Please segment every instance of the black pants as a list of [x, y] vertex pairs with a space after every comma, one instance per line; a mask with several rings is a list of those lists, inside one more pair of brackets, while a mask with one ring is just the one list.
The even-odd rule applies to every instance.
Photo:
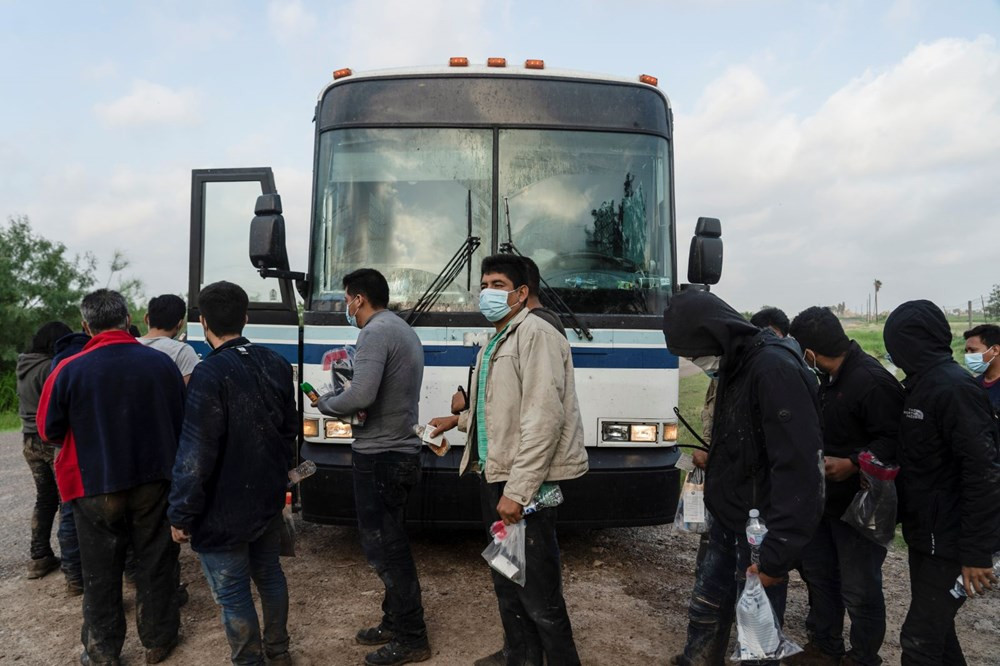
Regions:
[[54, 556], [50, 541], [53, 522], [60, 503], [53, 467], [55, 448], [43, 442], [37, 434], [33, 433], [24, 433], [23, 455], [31, 471], [35, 486], [35, 502], [32, 514], [30, 552], [31, 559], [40, 559]]
[[171, 539], [166, 513], [169, 485], [165, 480], [114, 493], [80, 498], [73, 501], [73, 512], [79, 541], [84, 582], [82, 642], [93, 664], [111, 663], [121, 653], [126, 627], [122, 599], [122, 577], [127, 546], [131, 543], [136, 555], [136, 619], [140, 640], [147, 649], [166, 646], [177, 638], [179, 615], [174, 593], [178, 584], [176, 567], [179, 548]]
[[367, 454], [354, 452], [352, 456], [354, 492], [361, 545], [368, 562], [375, 570], [385, 587], [385, 595], [382, 605], [383, 617], [380, 625], [393, 633], [398, 643], [410, 647], [421, 647], [427, 644], [427, 635], [419, 581], [404, 525], [405, 509], [409, 493], [419, 480], [421, 472], [419, 455], [394, 452]]
[[[544, 656], [548, 666], [568, 666], [580, 664], [562, 591], [560, 554], [556, 534], [556, 508], [541, 510], [525, 518], [525, 567], [526, 579], [524, 588], [490, 568], [505, 636], [505, 650], [508, 666], [542, 666]], [[503, 493], [504, 483], [487, 483], [483, 481], [481, 485], [481, 498], [484, 521], [488, 536], [492, 540], [489, 528], [499, 517], [496, 507]]]
[[911, 586], [911, 604], [901, 630], [900, 639], [903, 666], [931, 665], [964, 666], [966, 662], [956, 635], [954, 618], [966, 598], [956, 599], [949, 593], [961, 572], [961, 566], [958, 562], [918, 552], [911, 548], [909, 552], [909, 566]]

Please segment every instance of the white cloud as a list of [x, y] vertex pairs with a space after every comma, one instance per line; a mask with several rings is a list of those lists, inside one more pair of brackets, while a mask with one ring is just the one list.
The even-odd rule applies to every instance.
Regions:
[[281, 41], [292, 43], [297, 42], [311, 34], [315, 26], [316, 18], [306, 10], [299, 0], [271, 0], [268, 6], [268, 20], [272, 30]]
[[110, 59], [106, 59], [99, 62], [93, 63], [83, 67], [81, 73], [84, 80], [89, 81], [102, 81], [110, 79], [118, 75], [119, 69], [117, 63]]
[[110, 102], [95, 104], [94, 109], [95, 113], [102, 122], [111, 127], [131, 127], [151, 125], [188, 125], [197, 123], [199, 119], [200, 94], [192, 89], [172, 89], [166, 86], [142, 80], [135, 80], [128, 94]]

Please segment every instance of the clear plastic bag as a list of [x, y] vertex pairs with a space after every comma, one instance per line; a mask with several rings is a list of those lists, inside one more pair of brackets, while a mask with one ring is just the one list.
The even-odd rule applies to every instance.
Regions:
[[736, 606], [737, 642], [730, 660], [739, 661], [779, 660], [801, 652], [802, 648], [784, 635], [760, 579], [756, 574], [748, 573], [745, 586]]
[[676, 530], [697, 533], [704, 533], [708, 531], [710, 523], [710, 517], [705, 507], [704, 498], [704, 481], [705, 477], [704, 470], [696, 467], [693, 471], [689, 472], [682, 488], [673, 525]]
[[515, 583], [523, 587], [526, 579], [525, 566], [525, 520], [523, 519], [512, 525], [506, 525], [501, 521], [497, 521], [490, 527], [494, 540], [483, 550], [482, 555], [491, 567]]
[[854, 527], [866, 537], [884, 547], [888, 547], [895, 535], [897, 508], [897, 495], [894, 481], [899, 471], [899, 466], [884, 464], [869, 451], [860, 453], [858, 461], [864, 487], [858, 492], [840, 519]]

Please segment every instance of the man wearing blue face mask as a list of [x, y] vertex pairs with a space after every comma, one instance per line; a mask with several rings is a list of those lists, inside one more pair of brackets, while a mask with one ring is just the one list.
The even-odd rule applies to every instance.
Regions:
[[544, 662], [569, 666], [580, 663], [562, 591], [560, 559], [555, 527], [557, 508], [542, 508], [524, 519], [523, 508], [561, 481], [579, 477], [588, 470], [588, 459], [583, 440], [583, 427], [576, 394], [571, 350], [565, 336], [539, 316], [529, 316], [529, 277], [525, 263], [517, 256], [503, 254], [485, 258], [482, 264], [480, 311], [494, 326], [496, 333], [480, 352], [466, 410], [457, 416], [432, 419], [436, 434], [457, 426], [470, 434], [459, 470], [479, 472], [484, 523], [487, 528], [498, 519], [509, 525], [525, 520], [527, 578], [523, 587], [491, 570], [505, 636], [504, 649], [475, 662], [477, 666], [499, 664], [540, 665]]
[[385, 645], [366, 656], [366, 664], [384, 666], [423, 661], [431, 657], [424, 618], [419, 581], [404, 526], [404, 512], [408, 496], [420, 477], [420, 440], [411, 427], [418, 422], [418, 404], [423, 375], [423, 349], [415, 332], [396, 314], [388, 310], [389, 288], [384, 276], [374, 269], [360, 269], [343, 277], [348, 322], [359, 329], [351, 386], [338, 395], [331, 392], [319, 398], [318, 409], [329, 416], [348, 417], [366, 409], [365, 425], [355, 428], [352, 457], [354, 492], [362, 549], [385, 586], [382, 621], [375, 626], [359, 630], [355, 640], [362, 645]]
[[965, 365], [976, 377], [976, 381], [986, 390], [994, 410], [1000, 415], [1000, 326], [989, 324], [983, 324], [970, 329], [963, 334], [966, 341], [965, 346]]

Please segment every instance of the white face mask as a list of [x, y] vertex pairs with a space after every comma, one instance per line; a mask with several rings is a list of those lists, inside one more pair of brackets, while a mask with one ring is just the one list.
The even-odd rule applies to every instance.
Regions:
[[716, 355], [714, 356], [705, 356], [693, 358], [692, 357], [691, 362], [701, 369], [704, 373], [712, 379], [717, 379], [721, 361], [721, 356]]

